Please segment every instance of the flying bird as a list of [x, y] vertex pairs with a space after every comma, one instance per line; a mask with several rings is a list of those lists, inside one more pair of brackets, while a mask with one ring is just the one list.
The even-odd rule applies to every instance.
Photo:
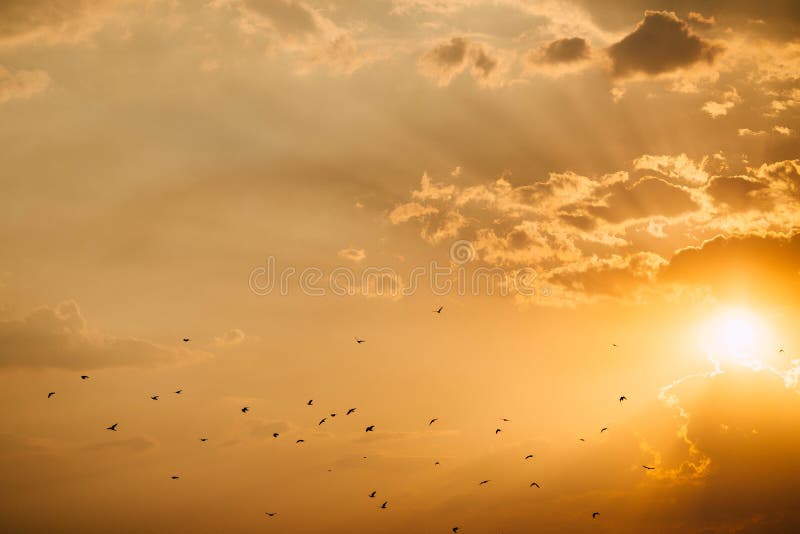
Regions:
[[655, 468], [656, 467], [651, 467], [646, 465], [642, 465], [643, 468], [647, 470], [654, 470]]
[[182, 340], [183, 342], [188, 343], [190, 340], [190, 338], [183, 338]]
[[452, 530], [452, 532], [457, 533], [459, 531], [459, 527], [453, 527]]
[[331, 412], [330, 417], [336, 417], [337, 414], [336, 413], [332, 413]]
[[304, 443], [305, 440], [303, 439], [298, 439], [297, 441], [296, 439], [296, 444], [299, 444]]
[[440, 306], [439, 308], [433, 311], [434, 313], [441, 314], [442, 310], [443, 310], [443, 306]]
[[246, 406], [241, 409], [242, 413], [246, 413], [245, 414], [249, 411], [249, 407]]
[[355, 412], [356, 410], [356, 408], [351, 408], [347, 411], [346, 415], [350, 415], [350, 414]]
[[438, 421], [438, 418], [434, 418], [430, 420], [429, 425], [430, 426], [434, 423]]
[[173, 393], [177, 394], [181, 394], [182, 393], [182, 389], [178, 389], [180, 390], [177, 390]]
[[199, 438], [201, 442], [205, 442], [209, 439], [205, 437], [200, 437], [202, 438]]
[[534, 482], [532, 482], [529, 487], [536, 487], [540, 489], [540, 487], [538, 483]]
[[489, 480], [484, 480], [480, 482], [479, 481], [479, 485], [483, 485], [488, 483], [489, 482], [491, 481]]
[[579, 438], [579, 441], [585, 442], [585, 439], [583, 438]]
[[501, 430], [503, 429], [498, 428], [495, 430], [495, 434], [497, 434], [503, 431]]
[[82, 375], [79, 377], [83, 380], [84, 380], [91, 378], [87, 375]]
[[308, 400], [307, 404], [308, 406], [312, 406], [313, 404], [313, 399], [309, 399], [311, 400]]
[[511, 422], [511, 420], [506, 418], [505, 418], [500, 419], [504, 422]]
[[602, 433], [608, 429], [607, 427], [603, 427], [600, 432], [601, 433]]
[[528, 454], [524, 459], [532, 459], [533, 457], [533, 455], [532, 454]]
[[367, 340], [360, 339], [356, 337], [357, 338], [354, 338], [357, 344], [360, 344], [365, 342]]
[[627, 400], [627, 397], [623, 396], [622, 395], [619, 399], [620, 404], [621, 403], [626, 400]]
[[116, 431], [116, 426], [117, 428], [118, 423], [114, 423], [114, 424], [108, 427], [107, 426], [107, 430]]
[[783, 347], [782, 349], [781, 347], [779, 350], [780, 353], [783, 353], [784, 351]]
[[436, 466], [440, 465], [440, 462], [439, 461], [435, 461], [434, 465]]
[[374, 425], [371, 425], [366, 427], [365, 432], [369, 432], [374, 431]]
[[158, 400], [159, 398], [158, 394], [150, 397], [152, 401], [153, 400]]
[[616, 343], [612, 343], [612, 347], [617, 347], [618, 345]]
[[324, 417], [319, 421], [318, 426], [322, 425], [327, 419], [328, 418]]
[[382, 509], [386, 509], [388, 504], [388, 501], [384, 501], [380, 507]]
[[276, 432], [272, 434], [273, 438], [277, 438], [279, 435], [280, 434]]
[[376, 494], [376, 491], [372, 491], [369, 495], [370, 498], [374, 498]]
[[274, 513], [266, 512], [266, 515], [270, 517], [273, 517], [278, 514], [276, 513]]
[[594, 519], [601, 514], [598, 512], [593, 512], [592, 514], [592, 518]]
[[170, 477], [172, 478], [171, 479], [175, 480], [180, 478], [178, 477], [180, 476], [174, 475]]
[[49, 392], [47, 396], [48, 399], [52, 397], [54, 394], [55, 396], [55, 392]]

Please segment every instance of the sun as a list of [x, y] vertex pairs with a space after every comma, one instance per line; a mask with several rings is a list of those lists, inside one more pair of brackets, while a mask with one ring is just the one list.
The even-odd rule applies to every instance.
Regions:
[[769, 343], [769, 331], [765, 323], [757, 314], [746, 308], [730, 308], [722, 311], [711, 319], [706, 325], [702, 334], [707, 356], [715, 362], [720, 363], [727, 362], [740, 364], [755, 369], [759, 369], [763, 366]]

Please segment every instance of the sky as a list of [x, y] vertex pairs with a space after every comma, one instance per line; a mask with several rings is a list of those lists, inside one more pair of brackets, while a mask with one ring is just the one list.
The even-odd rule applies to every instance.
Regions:
[[7, 0], [0, 3], [0, 481], [0, 530], [5, 532], [122, 533], [439, 533], [608, 532], [755, 533], [799, 531], [795, 483], [800, 473], [800, 332], [800, 6], [791, 0], [541, 0]]

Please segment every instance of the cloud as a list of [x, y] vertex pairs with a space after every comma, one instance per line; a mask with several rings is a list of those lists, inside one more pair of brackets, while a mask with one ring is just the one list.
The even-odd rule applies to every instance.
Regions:
[[419, 62], [420, 68], [423, 73], [436, 80], [439, 86], [444, 86], [448, 85], [454, 76], [463, 71], [466, 65], [467, 53], [469, 46], [468, 41], [462, 37], [453, 37], [448, 41], [440, 43], [421, 56]]
[[366, 253], [364, 249], [358, 249], [353, 247], [349, 247], [338, 251], [338, 256], [341, 258], [358, 263], [362, 261], [366, 258]]
[[612, 62], [612, 74], [617, 77], [628, 77], [639, 74], [652, 76], [687, 68], [699, 63], [711, 64], [724, 49], [718, 44], [710, 42], [696, 35], [687, 24], [674, 13], [665, 11], [646, 11], [644, 18], [630, 34], [608, 48], [608, 54]]
[[16, 99], [28, 99], [47, 90], [51, 84], [51, 80], [48, 74], [41, 70], [12, 70], [4, 66], [0, 65], [0, 104]]
[[727, 115], [728, 111], [733, 108], [736, 104], [741, 102], [741, 100], [736, 89], [733, 88], [723, 93], [719, 101], [706, 101], [701, 109], [713, 118], [716, 118]]
[[701, 13], [695, 12], [689, 12], [687, 16], [687, 20], [694, 26], [703, 29], [707, 29], [712, 27], [716, 24], [716, 20], [713, 16], [709, 17], [704, 17]]
[[432, 206], [425, 206], [416, 202], [410, 202], [398, 205], [390, 212], [389, 217], [392, 224], [399, 224], [413, 219], [422, 218], [428, 215], [438, 213], [438, 209]]
[[781, 135], [788, 136], [792, 135], [793, 131], [791, 128], [783, 126], [777, 125], [775, 125], [772, 130]]
[[741, 128], [737, 130], [737, 135], [741, 137], [754, 137], [763, 136], [767, 134], [767, 132], [763, 130], [753, 130], [749, 128]]
[[281, 34], [291, 36], [312, 34], [319, 29], [314, 12], [303, 4], [290, 0], [243, 0], [241, 5], [244, 11]]
[[695, 210], [699, 207], [687, 190], [658, 178], [645, 178], [629, 186], [617, 184], [606, 198], [605, 205], [591, 206], [589, 212], [611, 222], [619, 222], [631, 219], [649, 217], [660, 215], [671, 216]]
[[591, 48], [589, 44], [585, 39], [578, 37], [564, 38], [553, 41], [542, 47], [536, 57], [539, 61], [552, 64], [571, 63], [590, 58]]
[[679, 183], [694, 185], [703, 184], [707, 181], [709, 176], [705, 169], [707, 158], [704, 158], [698, 162], [690, 158], [683, 153], [676, 156], [666, 155], [643, 155], [634, 160], [634, 168], [638, 170], [650, 170], [655, 171]]
[[27, 0], [23, 1], [7, 0], [0, 3], [0, 44], [14, 45], [31, 42], [52, 44], [62, 42], [76, 42], [84, 39], [102, 26], [104, 19], [117, 2], [109, 0]]
[[226, 331], [223, 335], [214, 338], [214, 345], [220, 347], [234, 345], [238, 344], [244, 341], [246, 337], [245, 333], [241, 329], [235, 328]]
[[0, 321], [0, 367], [41, 367], [85, 370], [109, 367], [146, 367], [186, 363], [210, 356], [209, 354], [181, 348], [170, 348], [137, 338], [112, 336], [89, 329], [75, 301], [66, 301], [53, 308], [42, 307], [21, 320]]

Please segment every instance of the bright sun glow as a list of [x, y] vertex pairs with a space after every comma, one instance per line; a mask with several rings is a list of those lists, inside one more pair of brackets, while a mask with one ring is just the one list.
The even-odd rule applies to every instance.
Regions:
[[703, 333], [703, 337], [708, 356], [717, 362], [733, 362], [753, 368], [763, 368], [763, 360], [769, 341], [769, 333], [767, 327], [759, 317], [747, 309], [738, 308], [725, 310], [708, 322]]

